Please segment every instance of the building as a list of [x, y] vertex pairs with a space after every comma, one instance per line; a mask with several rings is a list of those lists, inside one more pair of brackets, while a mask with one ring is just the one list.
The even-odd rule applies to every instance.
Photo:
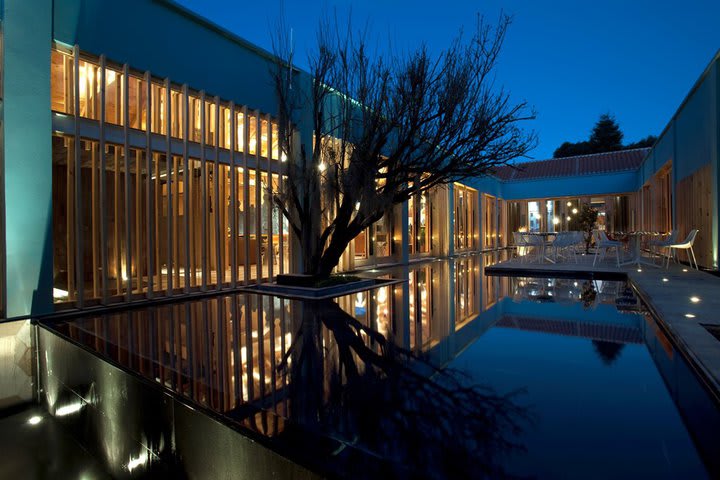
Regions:
[[[2, 5], [2, 133], [0, 140], [3, 210], [0, 219], [0, 318], [10, 321], [63, 311], [226, 289], [272, 279], [279, 273], [295, 271], [296, 257], [285, 220], [264, 194], [263, 186], [282, 182], [282, 156], [278, 147], [277, 103], [268, 75], [273, 55], [168, 0], [6, 0]], [[652, 149], [528, 163], [497, 170], [496, 175], [438, 189], [412, 198], [354, 240], [339, 266], [345, 270], [506, 247], [516, 229], [563, 229], [581, 201], [601, 207], [605, 228], [662, 230], [700, 228], [696, 250], [701, 267], [718, 269], [718, 160], [720, 148], [720, 56], [715, 56]], [[30, 345], [26, 322], [4, 323], [0, 337], [26, 335], [16, 344]], [[310, 125], [296, 125], [301, 140], [312, 138]]]

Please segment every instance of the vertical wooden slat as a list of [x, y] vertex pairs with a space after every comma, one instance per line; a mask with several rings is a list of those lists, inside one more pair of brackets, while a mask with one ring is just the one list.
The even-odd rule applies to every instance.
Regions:
[[249, 216], [249, 173], [248, 169], [249, 131], [248, 110], [246, 106], [242, 107], [244, 127], [243, 132], [244, 137], [243, 144], [243, 201], [244, 207], [243, 211], [244, 233], [243, 237], [244, 243], [244, 275], [243, 284], [247, 285], [250, 281], [250, 237], [249, 233], [250, 229]]
[[147, 94], [146, 99], [146, 171], [146, 222], [147, 242], [146, 240], [147, 258], [147, 298], [153, 298], [154, 289], [155, 249], [154, 211], [154, 200], [152, 179], [153, 159], [151, 143], [152, 139], [152, 88], [150, 71], [145, 71], [145, 85]]
[[[143, 248], [142, 242], [143, 238], [142, 211], [142, 198], [143, 192], [142, 169], [142, 151], [138, 149], [134, 151], [136, 155], [135, 162], [135, 202], [134, 206], [135, 232], [135, 264], [136, 276], [135, 281], [139, 292], [142, 293], [142, 271], [143, 269], [141, 265]], [[149, 183], [150, 172], [148, 168], [147, 175]], [[149, 257], [149, 252], [146, 251], [144, 256]], [[145, 231], [146, 235], [149, 235], [150, 231]]]
[[201, 215], [202, 219], [201, 223], [202, 227], [201, 234], [201, 257], [202, 279], [201, 290], [205, 291], [207, 287], [208, 266], [207, 249], [208, 245], [207, 234], [207, 177], [205, 153], [206, 135], [206, 124], [205, 91], [200, 91], [201, 129], [200, 155], [201, 173]]
[[122, 291], [122, 286], [121, 282], [122, 278], [121, 255], [120, 222], [120, 197], [119, 193], [120, 185], [120, 176], [119, 149], [116, 145], [114, 148], [114, 163], [113, 161], [114, 171], [113, 185], [114, 195], [114, 223], [113, 227], [114, 247], [114, 256], [116, 284], [116, 295], [121, 295]]
[[[126, 300], [129, 301], [132, 293], [132, 277], [131, 264], [132, 258], [131, 229], [133, 224], [131, 214], [131, 176], [130, 167], [129, 128], [129, 108], [124, 108], [124, 166], [125, 172], [124, 179], [125, 203], [124, 207], [125, 229], [125, 258]], [[128, 86], [129, 82], [129, 69], [127, 64], [123, 65], [123, 79], [124, 89], [123, 93], [125, 106], [129, 105], [129, 90]], [[118, 273], [122, 276], [122, 272]]]
[[74, 80], [74, 137], [75, 149], [74, 153], [75, 171], [75, 182], [74, 186], [75, 194], [75, 266], [77, 297], [76, 295], [78, 309], [84, 307], [84, 268], [82, 228], [83, 217], [82, 204], [82, 196], [81, 147], [79, 127], [80, 113], [79, 72], [79, 46], [75, 45], [73, 49], [74, 69], [75, 73]]
[[98, 298], [100, 288], [98, 274], [99, 266], [98, 237], [99, 223], [97, 207], [98, 185], [98, 168], [96, 142], [89, 142], [91, 160], [90, 164], [91, 182], [91, 199], [90, 203], [91, 227], [91, 260], [92, 266], [91, 279], [93, 287], [92, 292], [93, 298]]
[[221, 202], [220, 195], [220, 183], [225, 181], [221, 174], [219, 162], [220, 140], [219, 132], [220, 132], [219, 124], [220, 120], [219, 112], [220, 112], [219, 98], [214, 96], [215, 110], [215, 120], [214, 145], [215, 149], [214, 154], [214, 174], [213, 178], [214, 196], [214, 202], [215, 206], [214, 211], [215, 251], [216, 275], [216, 289], [221, 290], [224, 279], [225, 270], [222, 261], [222, 254], [221, 250], [222, 244], [222, 240], [220, 224], [224, 202]]
[[68, 273], [68, 296], [69, 300], [75, 300], [76, 296], [75, 288], [76, 284], [75, 259], [75, 244], [76, 240], [75, 233], [75, 222], [76, 218], [74, 208], [74, 184], [77, 173], [75, 170], [75, 151], [78, 147], [76, 140], [65, 139], [67, 146], [72, 145], [74, 148], [67, 148], [66, 165], [67, 174], [66, 179], [66, 194], [67, 216], [66, 220], [67, 246], [68, 251], [66, 268]]
[[[237, 287], [237, 241], [238, 237], [237, 226], [237, 195], [236, 144], [236, 120], [235, 105], [232, 101], [230, 104], [230, 182], [230, 210], [232, 213], [230, 216], [230, 254], [231, 280], [231, 288]], [[234, 314], [232, 318], [237, 318]]]
[[173, 200], [172, 204], [173, 206], [172, 210], [173, 214], [172, 219], [172, 260], [174, 283], [174, 288], [176, 289], [180, 287], [180, 276], [179, 265], [180, 267], [179, 238], [180, 234], [179, 227], [179, 216], [180, 206], [179, 202], [180, 168], [180, 163], [178, 157], [174, 156], [172, 162], [174, 171], [173, 174], [172, 186], [173, 192], [172, 198]]
[[256, 283], [261, 283], [263, 275], [262, 268], [261, 246], [262, 240], [261, 195], [262, 175], [261, 177], [260, 158], [262, 142], [261, 135], [261, 121], [259, 111], [254, 110], [254, 119], [256, 126], [255, 133], [256, 137], [255, 158], [255, 215], [253, 220], [256, 226]]
[[[101, 259], [100, 265], [101, 271], [101, 293], [102, 303], [106, 305], [108, 298], [108, 232], [106, 195], [106, 164], [105, 141], [106, 105], [106, 59], [103, 54], [100, 58], [101, 70], [101, 105], [99, 145], [100, 161], [100, 186], [99, 190], [100, 200], [99, 204], [101, 228], [100, 229], [100, 237]], [[119, 105], [116, 100], [116, 111]]]
[[185, 83], [182, 88], [183, 94], [183, 163], [184, 174], [183, 177], [184, 183], [183, 187], [184, 233], [184, 275], [185, 279], [184, 292], [188, 294], [190, 286], [190, 273], [191, 269], [190, 258], [190, 227], [189, 218], [190, 212], [189, 193], [190, 183], [192, 180], [188, 154], [189, 120], [189, 110], [188, 87]]
[[165, 78], [164, 84], [165, 88], [165, 121], [166, 155], [166, 179], [167, 201], [167, 243], [166, 274], [167, 296], [172, 295], [173, 287], [173, 274], [177, 266], [173, 261], [174, 244], [173, 217], [173, 202], [174, 198], [173, 191], [173, 186], [177, 181], [173, 174], [173, 169], [174, 163], [171, 150], [171, 123], [172, 125], [170, 102], [171, 104], [170, 83], [169, 78]]
[[273, 277], [274, 245], [273, 236], [273, 215], [272, 195], [271, 193], [273, 189], [272, 172], [271, 163], [272, 165], [272, 124], [270, 116], [266, 116], [267, 126], [267, 191], [262, 193], [267, 196], [267, 203], [268, 243], [266, 255], [267, 256], [268, 270], [268, 281], [272, 283]]

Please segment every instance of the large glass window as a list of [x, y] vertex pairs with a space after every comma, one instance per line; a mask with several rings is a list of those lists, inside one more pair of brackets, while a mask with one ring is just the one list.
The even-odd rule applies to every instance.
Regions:
[[184, 102], [183, 93], [179, 90], [175, 89], [171, 89], [170, 97], [171, 123], [170, 127], [171, 129], [170, 134], [174, 137], [182, 139], [184, 130], [183, 118], [184, 112]]
[[132, 128], [145, 130], [147, 127], [147, 95], [145, 83], [142, 79], [136, 76], [130, 75], [128, 79], [128, 102], [129, 126]]
[[478, 192], [458, 183], [454, 184], [454, 199], [455, 207], [454, 230], [455, 248], [460, 251], [465, 250], [470, 250], [478, 248], [478, 230], [477, 210]]
[[151, 85], [151, 132], [165, 135], [167, 131], [166, 106], [167, 99], [166, 96], [166, 88], [158, 83], [152, 82]]
[[[264, 171], [265, 163], [252, 171], [234, 170], [227, 163], [206, 162], [203, 170], [200, 160], [174, 155], [168, 156], [165, 147], [149, 152], [144, 145], [135, 145], [135, 137], [128, 138], [129, 148], [106, 141], [101, 152], [99, 138], [83, 138], [77, 143], [72, 135], [53, 134], [53, 221], [55, 300], [62, 303], [83, 300], [84, 306], [104, 300], [117, 301], [155, 292], [155, 297], [177, 289], [209, 288], [260, 276], [265, 278], [290, 269], [289, 225], [272, 201], [269, 189], [278, 190], [281, 176]], [[178, 86], [167, 88], [167, 83], [134, 74], [126, 76], [117, 66], [106, 65], [104, 75], [99, 60], [84, 55], [75, 72], [73, 56], [55, 49], [51, 50], [51, 110], [72, 115], [74, 108], [74, 92], [78, 91], [79, 116], [99, 121], [104, 106], [106, 122], [121, 126], [128, 117], [128, 127], [182, 139], [187, 120], [188, 140], [241, 150], [245, 147], [246, 125], [250, 122], [248, 149], [263, 156], [279, 157], [277, 124], [236, 112], [236, 143], [232, 145], [230, 106], [215, 99], [202, 102], [198, 93], [184, 94]], [[106, 99], [102, 104], [103, 78]], [[373, 234], [383, 235], [381, 226]]]
[[66, 54], [53, 49], [51, 52], [51, 109], [56, 112], [72, 114], [74, 106], [74, 76], [73, 74], [74, 64], [72, 55]]
[[100, 119], [101, 71], [99, 65], [81, 59], [79, 62], [79, 93], [80, 115], [85, 118], [96, 119]]

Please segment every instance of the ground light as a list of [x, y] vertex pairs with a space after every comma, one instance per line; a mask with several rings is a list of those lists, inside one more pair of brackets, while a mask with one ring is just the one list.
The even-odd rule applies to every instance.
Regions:
[[697, 317], [694, 314], [690, 313], [686, 313], [685, 316], [686, 318], [690, 318], [691, 319]]
[[42, 421], [42, 417], [40, 416], [35, 415], [35, 416], [30, 417], [27, 422], [29, 424], [35, 426], [33, 425], [37, 425]]
[[662, 280], [663, 282], [667, 282], [670, 280], [667, 278], [663, 278]]
[[692, 303], [696, 303], [700, 302], [700, 298], [696, 296], [693, 296], [689, 298]]

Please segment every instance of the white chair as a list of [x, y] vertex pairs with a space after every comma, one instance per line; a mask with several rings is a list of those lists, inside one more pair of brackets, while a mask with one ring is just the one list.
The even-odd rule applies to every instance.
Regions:
[[538, 263], [542, 263], [544, 254], [545, 244], [545, 240], [542, 235], [522, 234], [529, 248], [532, 248], [535, 252], [538, 262]]
[[515, 247], [516, 257], [520, 257], [521, 264], [524, 261], [525, 257], [528, 253], [529, 247], [526, 240], [524, 235], [520, 232], [513, 232], [513, 236], [514, 242]]
[[555, 239], [551, 245], [554, 251], [554, 261], [557, 262], [559, 257], [567, 258], [562, 255], [563, 250], [569, 251], [576, 264], [577, 260], [574, 247], [577, 242], [577, 238], [574, 232], [558, 232]]
[[648, 244], [650, 250], [653, 255], [661, 256], [661, 265], [662, 263], [662, 257], [661, 250], [667, 248], [671, 245], [677, 242], [678, 230], [672, 230], [668, 236], [663, 239], [659, 239], [651, 240]]
[[614, 248], [616, 253], [617, 267], [620, 268], [620, 250], [623, 246], [622, 242], [610, 240], [604, 231], [600, 230], [593, 231], [593, 236], [595, 240], [595, 254], [593, 262], [594, 267], [598, 258], [598, 254], [602, 251], [600, 262], [604, 259], [607, 250]]
[[682, 249], [686, 250], [686, 252], [691, 268], [694, 260], [694, 269], [699, 270], [698, 265], [694, 254], [693, 245], [699, 230], [693, 229], [688, 235], [683, 242], [674, 244], [667, 245], [667, 248], [669, 248], [671, 253], [668, 257], [667, 261], [666, 268], [669, 268], [670, 259], [671, 255], [676, 257], [676, 253], [672, 250], [678, 250]]

